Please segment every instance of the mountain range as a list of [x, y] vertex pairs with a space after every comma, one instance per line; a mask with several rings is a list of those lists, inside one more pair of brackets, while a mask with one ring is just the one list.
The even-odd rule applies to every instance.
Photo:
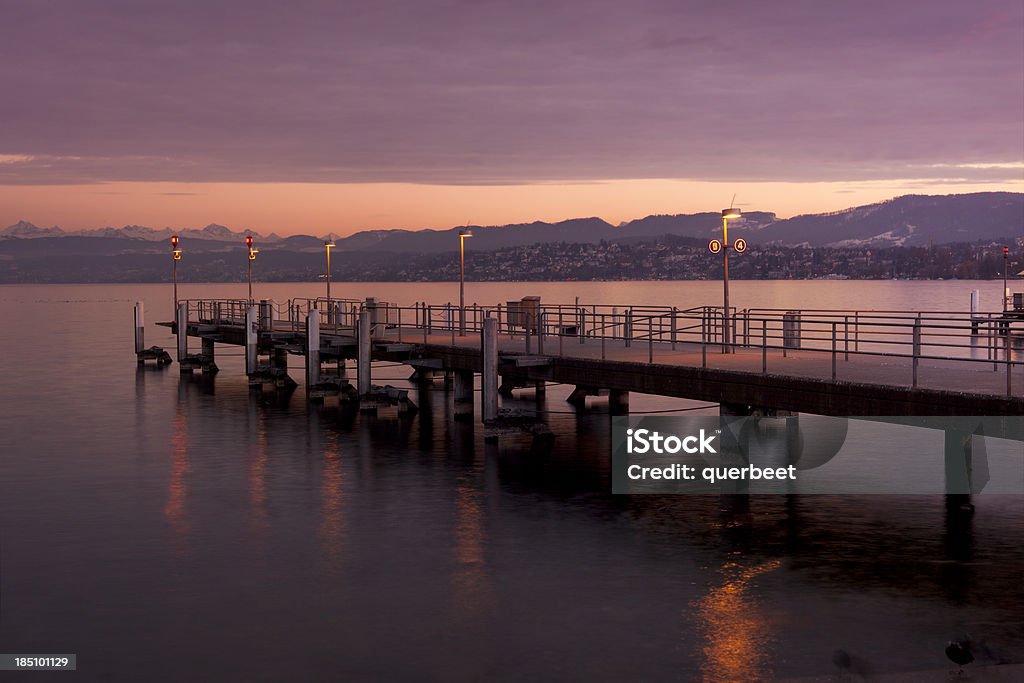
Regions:
[[[730, 231], [760, 245], [860, 246], [908, 246], [1006, 239], [1024, 235], [1024, 193], [986, 192], [945, 196], [907, 195], [877, 203], [830, 213], [801, 215], [781, 220], [769, 211], [746, 211], [742, 219], [730, 222]], [[298, 252], [321, 250], [326, 239], [335, 239], [338, 252], [367, 252], [401, 254], [445, 253], [457, 248], [459, 231], [467, 226], [438, 230], [365, 230], [346, 237], [301, 235], [282, 237], [274, 233], [264, 236], [249, 230], [236, 231], [215, 223], [199, 229], [158, 229], [135, 225], [68, 231], [55, 227], [38, 227], [24, 220], [0, 230], [0, 254], [35, 251], [27, 244], [13, 244], [33, 240], [59, 241], [94, 254], [106, 250], [148, 252], [166, 250], [164, 242], [177, 233], [188, 252], [235, 250], [245, 235], [252, 235], [262, 244], [274, 244], [274, 249]], [[595, 243], [603, 241], [636, 241], [668, 235], [706, 240], [721, 235], [721, 219], [718, 211], [694, 214], [652, 215], [615, 226], [597, 217], [495, 226], [469, 226], [473, 235], [466, 249], [478, 251], [556, 242]]]

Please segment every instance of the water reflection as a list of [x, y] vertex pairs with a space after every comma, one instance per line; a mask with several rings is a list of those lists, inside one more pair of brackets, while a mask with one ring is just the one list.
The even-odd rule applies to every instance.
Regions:
[[[320, 534], [323, 550], [328, 559], [333, 563], [341, 557], [343, 548], [343, 538], [345, 531], [345, 520], [343, 508], [343, 492], [344, 474], [337, 434], [331, 431], [325, 433], [326, 443], [321, 452], [323, 464], [322, 480], [320, 488], [321, 500], [321, 513]], [[314, 429], [318, 429], [320, 425], [314, 425]]]
[[[248, 491], [250, 506], [250, 523], [255, 531], [264, 531], [267, 525], [267, 507], [266, 474], [268, 461], [265, 411], [259, 406], [255, 400], [249, 399], [249, 410], [250, 443], [248, 463]], [[255, 439], [253, 443], [251, 431], [255, 424]]]
[[698, 626], [704, 638], [702, 672], [705, 679], [715, 681], [768, 680], [773, 677], [770, 657], [773, 645], [766, 616], [752, 590], [755, 577], [779, 568], [782, 561], [772, 559], [750, 567], [729, 559], [719, 570], [723, 582], [697, 602]]
[[478, 487], [468, 481], [468, 477], [460, 477], [455, 489], [456, 515], [453, 552], [455, 565], [453, 576], [453, 598], [457, 614], [464, 618], [471, 618], [479, 615], [492, 605], [494, 600], [492, 579], [486, 563], [485, 552], [487, 537], [485, 513], [482, 504], [483, 495]]
[[172, 542], [179, 552], [184, 551], [189, 531], [189, 526], [185, 508], [187, 493], [187, 476], [190, 471], [188, 435], [185, 405], [188, 398], [185, 382], [179, 385], [178, 399], [176, 403], [171, 442], [171, 469], [168, 484], [167, 502], [164, 509], [164, 515], [172, 529]]

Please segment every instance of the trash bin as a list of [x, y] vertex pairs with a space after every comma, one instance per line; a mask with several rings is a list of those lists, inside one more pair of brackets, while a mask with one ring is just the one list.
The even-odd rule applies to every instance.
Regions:
[[523, 327], [523, 323], [521, 305], [521, 301], [506, 301], [506, 324], [510, 331], [514, 328]]
[[538, 329], [538, 324], [540, 312], [540, 307], [541, 297], [537, 296], [529, 296], [521, 298], [520, 309], [522, 312], [524, 328], [528, 329], [530, 333], [536, 334]]
[[799, 349], [801, 345], [800, 311], [789, 311], [783, 314], [783, 347], [789, 349]]

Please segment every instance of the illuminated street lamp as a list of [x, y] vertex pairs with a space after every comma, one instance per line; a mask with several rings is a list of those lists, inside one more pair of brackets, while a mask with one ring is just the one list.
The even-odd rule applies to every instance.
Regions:
[[179, 238], [176, 234], [171, 237], [172, 251], [172, 277], [173, 287], [174, 309], [175, 315], [177, 315], [178, 302], [177, 279], [176, 273], [178, 260], [180, 262], [183, 251], [179, 246]]
[[735, 249], [739, 254], [746, 250], [746, 239], [738, 238], [734, 243], [730, 243], [728, 237], [728, 220], [741, 218], [741, 210], [734, 208], [722, 209], [723, 231], [723, 239], [720, 243], [717, 239], [710, 240], [709, 249], [713, 255], [721, 251], [723, 256], [723, 353], [731, 353], [731, 321], [729, 297], [729, 249]]
[[460, 297], [459, 302], [460, 320], [459, 327], [461, 336], [465, 336], [465, 304], [464, 295], [465, 273], [465, 239], [473, 236], [468, 227], [459, 231], [460, 255]]
[[326, 280], [327, 298], [329, 303], [331, 297], [331, 248], [337, 247], [333, 241], [329, 240], [324, 243], [326, 255]]
[[252, 282], [252, 270], [253, 264], [259, 251], [253, 247], [253, 235], [246, 235], [246, 243], [248, 251], [248, 294], [249, 304], [253, 305]]

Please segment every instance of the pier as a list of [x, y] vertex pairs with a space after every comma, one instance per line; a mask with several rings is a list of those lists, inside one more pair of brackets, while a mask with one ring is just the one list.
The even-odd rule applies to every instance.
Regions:
[[[387, 361], [407, 364], [419, 382], [443, 376], [453, 383], [457, 414], [472, 415], [474, 376], [481, 375], [481, 422], [491, 426], [501, 420], [500, 397], [518, 389], [542, 393], [547, 382], [574, 385], [571, 401], [582, 409], [589, 396], [607, 397], [613, 413], [627, 413], [630, 392], [716, 402], [742, 414], [805, 412], [824, 415], [991, 416], [1024, 414], [1024, 372], [1019, 358], [1024, 341], [1024, 320], [975, 312], [851, 311], [751, 309], [724, 311], [714, 305], [683, 309], [673, 307], [542, 304], [536, 297], [488, 306], [417, 305], [401, 306], [372, 299], [293, 299], [286, 302], [200, 299], [180, 301], [174, 320], [161, 322], [177, 334], [177, 359], [182, 372], [217, 372], [215, 346], [225, 344], [245, 348], [247, 374], [253, 387], [294, 387], [297, 383], [288, 373], [288, 355], [303, 357], [305, 389], [315, 398], [338, 397], [361, 404], [362, 410], [392, 403], [414, 411], [414, 401], [402, 390], [372, 385], [372, 362]], [[162, 350], [146, 349], [140, 328], [141, 306], [136, 307], [136, 350], [141, 363]], [[348, 361], [355, 361], [354, 385], [349, 380]], [[191, 352], [189, 342], [199, 339], [199, 353]]]

